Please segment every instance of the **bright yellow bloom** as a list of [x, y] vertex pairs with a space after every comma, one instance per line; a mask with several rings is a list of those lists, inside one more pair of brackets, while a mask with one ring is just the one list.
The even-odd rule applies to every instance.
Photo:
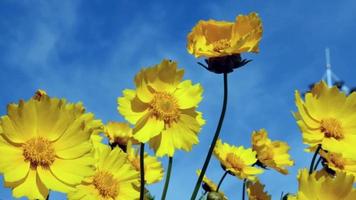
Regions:
[[116, 147], [112, 150], [109, 146], [103, 144], [99, 144], [95, 146], [95, 156], [97, 159], [96, 170], [94, 175], [84, 180], [81, 184], [77, 186], [75, 191], [68, 193], [68, 199], [71, 200], [87, 199], [100, 200], [134, 200], [139, 198], [139, 183], [140, 177], [138, 172], [134, 169], [127, 159], [127, 154], [123, 152], [120, 148]]
[[271, 200], [271, 196], [266, 192], [264, 191], [264, 187], [266, 187], [257, 180], [258, 181], [254, 182], [248, 181], [246, 187], [247, 185], [247, 193], [249, 198], [247, 199], [252, 200]]
[[73, 190], [76, 184], [80, 184], [83, 178], [92, 175], [94, 168], [94, 160], [92, 154], [92, 146], [90, 138], [93, 132], [101, 128], [101, 122], [94, 119], [93, 113], [86, 113], [84, 108], [81, 103], [73, 104], [67, 103], [65, 99], [52, 98], [48, 97], [44, 92], [39, 91], [28, 101], [20, 100], [19, 104], [9, 104], [7, 110], [7, 115], [1, 117], [0, 123], [3, 130], [0, 136], [0, 172], [4, 174], [5, 186], [13, 188], [13, 195], [17, 198], [22, 196], [26, 196], [30, 199], [45, 199], [50, 189], [55, 191], [66, 192]]
[[190, 151], [193, 145], [199, 142], [197, 135], [204, 123], [201, 113], [196, 111], [197, 106], [202, 99], [203, 88], [198, 84], [192, 85], [191, 80], [182, 81], [184, 71], [181, 69], [177, 69], [177, 63], [167, 60], [163, 60], [160, 64], [141, 70], [135, 77], [136, 90], [125, 89], [123, 93], [123, 97], [118, 98], [118, 110], [124, 116], [126, 120], [135, 125], [133, 132], [134, 138], [143, 143], [149, 141], [151, 148], [153, 148], [157, 156], [165, 156], [163, 155], [173, 156], [176, 149], [182, 149], [186, 151]]
[[[145, 151], [144, 158], [144, 162], [145, 180], [147, 184], [152, 184], [161, 181], [163, 177], [164, 171], [161, 163], [156, 157], [148, 155]], [[128, 159], [131, 163], [135, 170], [136, 169], [139, 173], [140, 169], [140, 158], [139, 151], [133, 147], [132, 148], [131, 142], [129, 142], [127, 148]]]
[[214, 149], [214, 154], [218, 159], [223, 167], [231, 173], [241, 179], [248, 179], [252, 181], [256, 180], [256, 175], [260, 174], [264, 171], [262, 169], [251, 166], [257, 161], [256, 157], [256, 153], [250, 148], [246, 149], [241, 146], [238, 147], [223, 143], [219, 138]]
[[325, 160], [328, 167], [329, 168], [335, 171], [340, 172], [346, 172], [346, 174], [350, 174], [356, 177], [356, 162], [355, 158], [347, 158], [345, 157], [341, 154], [340, 153], [336, 153], [321, 151], [320, 154]]
[[268, 138], [268, 134], [265, 129], [261, 129], [261, 130], [253, 132], [252, 137], [252, 149], [257, 152], [257, 158], [260, 163], [265, 167], [269, 167], [275, 169], [283, 174], [288, 174], [286, 167], [294, 165], [294, 161], [290, 160], [290, 155], [287, 153], [290, 148], [287, 143], [280, 141], [272, 141]]
[[300, 129], [301, 129], [304, 143], [310, 145], [312, 149], [319, 144], [321, 144], [323, 149], [333, 152], [340, 153], [345, 153], [348, 157], [355, 155], [356, 135], [356, 128], [355, 124], [356, 118], [356, 93], [352, 93], [347, 98], [344, 93], [339, 91], [337, 87], [328, 88], [328, 87], [322, 80], [320, 83], [316, 84], [311, 92], [306, 93], [304, 103], [298, 91], [296, 91], [296, 104], [299, 111], [294, 114]]
[[251, 13], [248, 15], [238, 15], [235, 22], [217, 21], [213, 20], [205, 21], [201, 20], [192, 30], [189, 34], [187, 48], [189, 53], [197, 57], [205, 56], [206, 57], [217, 57], [238, 54], [246, 52], [259, 52], [258, 44], [262, 36], [262, 25], [261, 20], [257, 13]]
[[[203, 179], [203, 186], [202, 186], [205, 191], [208, 192], [215, 192], [217, 189], [217, 184], [216, 184], [206, 176], [204, 174]], [[223, 192], [222, 193], [221, 189], [220, 187], [218, 192], [223, 196], [224, 196], [224, 200], [227, 200], [227, 198]], [[200, 169], [196, 171], [197, 175], [200, 176], [201, 171]]]
[[336, 173], [336, 177], [326, 176], [320, 176], [317, 171], [309, 175], [307, 169], [302, 169], [304, 170], [299, 171], [298, 178], [299, 186], [299, 190], [296, 196], [288, 199], [303, 200], [356, 200], [356, 191], [353, 187], [354, 177], [350, 175], [346, 175], [345, 173]]
[[105, 134], [109, 139], [110, 144], [117, 144], [120, 146], [126, 146], [129, 141], [132, 141], [133, 144], [139, 144], [139, 142], [133, 138], [132, 129], [128, 123], [116, 122], [108, 122], [104, 129], [104, 132]]

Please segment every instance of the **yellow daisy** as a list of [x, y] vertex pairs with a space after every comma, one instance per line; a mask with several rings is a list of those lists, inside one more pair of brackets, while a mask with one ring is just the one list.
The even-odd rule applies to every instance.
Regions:
[[334, 170], [332, 171], [341, 172], [345, 172], [348, 174], [350, 174], [356, 177], [356, 162], [355, 158], [349, 158], [345, 157], [341, 154], [340, 153], [336, 153], [321, 151], [320, 154], [321, 157], [323, 157], [328, 168]]
[[258, 181], [254, 182], [248, 181], [246, 185], [247, 187], [247, 193], [249, 198], [247, 199], [252, 200], [271, 200], [271, 195], [264, 191], [264, 187], [266, 187], [257, 180]]
[[0, 171], [4, 176], [5, 185], [12, 188], [14, 197], [18, 198], [24, 196], [30, 199], [44, 199], [48, 196], [49, 189], [54, 191], [67, 192], [73, 190], [75, 185], [80, 184], [83, 178], [91, 175], [94, 170], [94, 161], [92, 154], [92, 145], [90, 139], [91, 134], [102, 127], [100, 120], [94, 120], [94, 115], [91, 113], [86, 113], [84, 108], [81, 103], [73, 104], [67, 103], [65, 99], [52, 98], [48, 97], [43, 91], [38, 91], [33, 98], [26, 102], [22, 100], [17, 104], [9, 104], [7, 110], [7, 115], [1, 117], [0, 122], [3, 130], [0, 136]]
[[[148, 184], [152, 184], [161, 181], [163, 177], [164, 173], [164, 171], [161, 163], [156, 157], [148, 155], [145, 151], [144, 157], [144, 161], [145, 181]], [[127, 148], [128, 159], [136, 170], [139, 172], [140, 170], [140, 158], [139, 151], [137, 151], [133, 146], [132, 148], [131, 142], [129, 142]]]
[[150, 141], [149, 145], [153, 148], [157, 156], [165, 156], [163, 155], [173, 156], [176, 149], [181, 149], [186, 151], [190, 151], [193, 145], [199, 142], [197, 135], [204, 123], [201, 113], [196, 111], [197, 106], [202, 99], [203, 88], [198, 84], [192, 85], [191, 80], [182, 81], [184, 71], [181, 69], [177, 69], [177, 63], [167, 60], [163, 60], [160, 64], [142, 70], [135, 76], [136, 90], [125, 89], [123, 93], [123, 97], [118, 98], [118, 110], [124, 116], [126, 120], [135, 125], [133, 132], [134, 138], [143, 143]]
[[290, 160], [290, 155], [287, 153], [290, 148], [287, 143], [280, 141], [271, 141], [268, 137], [268, 132], [264, 129], [260, 129], [262, 130], [252, 132], [252, 148], [257, 154], [258, 163], [265, 167], [269, 167], [275, 169], [283, 174], [288, 174], [286, 167], [294, 165], [294, 161]]
[[109, 139], [110, 144], [115, 146], [116, 145], [117, 145], [125, 151], [128, 142], [130, 141], [134, 144], [139, 144], [139, 142], [133, 138], [132, 129], [128, 123], [116, 122], [111, 122], [108, 122], [106, 126], [104, 128], [104, 132], [105, 134]]
[[231, 146], [227, 143], [223, 143], [219, 138], [214, 149], [214, 154], [218, 159], [223, 167], [231, 173], [241, 179], [247, 179], [252, 181], [256, 180], [256, 175], [261, 174], [264, 170], [251, 166], [257, 161], [256, 157], [256, 153], [250, 148], [246, 149], [241, 146], [237, 147], [235, 146]]
[[259, 52], [258, 44], [262, 36], [262, 23], [257, 13], [251, 13], [248, 15], [238, 15], [235, 22], [220, 21], [212, 20], [206, 21], [200, 20], [188, 35], [188, 42], [187, 46], [188, 52], [196, 57], [217, 57], [238, 54], [246, 52]]
[[313, 150], [319, 143], [323, 149], [333, 152], [340, 153], [344, 153], [350, 156], [355, 155], [356, 133], [356, 127], [354, 122], [356, 121], [356, 93], [352, 93], [347, 97], [344, 93], [339, 91], [337, 87], [328, 88], [328, 87], [322, 80], [320, 83], [316, 84], [311, 92], [306, 93], [304, 102], [297, 90], [296, 95], [296, 104], [299, 112], [294, 113], [298, 125], [302, 133], [304, 143], [309, 144]]
[[[215, 192], [217, 189], [217, 184], [216, 184], [206, 176], [204, 174], [203, 181], [203, 186], [202, 184], [203, 189], [207, 192]], [[225, 200], [227, 200], [227, 198], [223, 192], [222, 192], [220, 188], [218, 192], [219, 193], [223, 196]], [[197, 175], [199, 176], [201, 172], [200, 168], [199, 170], [196, 171]]]
[[138, 172], [134, 169], [127, 159], [127, 154], [123, 152], [120, 148], [116, 147], [112, 150], [109, 146], [103, 144], [99, 144], [95, 146], [95, 156], [97, 159], [96, 170], [92, 176], [84, 180], [81, 184], [77, 186], [75, 191], [68, 193], [68, 199], [71, 200], [85, 199], [114, 200], [134, 200], [139, 198], [139, 183], [140, 177]]
[[309, 175], [307, 169], [302, 169], [304, 170], [299, 171], [298, 178], [299, 186], [299, 190], [296, 196], [288, 199], [303, 200], [352, 200], [356, 199], [356, 191], [353, 187], [354, 180], [354, 176], [348, 175], [344, 173], [336, 173], [336, 177], [326, 176], [320, 176], [317, 171]]

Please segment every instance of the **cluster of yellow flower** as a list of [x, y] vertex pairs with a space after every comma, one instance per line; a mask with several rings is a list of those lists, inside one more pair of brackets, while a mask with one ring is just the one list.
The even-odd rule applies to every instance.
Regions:
[[[5, 186], [11, 188], [15, 198], [26, 196], [30, 199], [47, 199], [51, 190], [67, 193], [68, 199], [113, 199], [128, 200], [152, 198], [144, 185], [162, 181], [164, 170], [158, 157], [168, 156], [169, 161], [162, 199], [166, 197], [172, 164], [172, 160], [176, 150], [190, 151], [194, 145], [199, 143], [198, 135], [205, 122], [201, 113], [197, 108], [202, 99], [203, 87], [199, 84], [194, 84], [189, 80], [183, 80], [184, 70], [178, 68], [176, 61], [164, 60], [159, 64], [143, 69], [134, 77], [135, 89], [126, 89], [117, 100], [119, 112], [127, 122], [117, 122], [111, 121], [105, 124], [86, 111], [81, 103], [71, 104], [64, 99], [52, 98], [40, 89], [28, 101], [20, 100], [18, 104], [9, 104], [5, 115], [0, 118], [0, 172], [4, 177]], [[258, 45], [262, 35], [262, 24], [258, 14], [252, 13], [245, 16], [239, 15], [234, 23], [212, 20], [199, 22], [188, 36], [188, 52], [198, 57], [205, 57], [206, 64], [198, 63], [210, 71], [224, 76], [224, 98], [221, 116], [211, 145], [202, 169], [197, 171], [199, 177], [190, 200], [194, 200], [201, 185], [207, 194], [207, 199], [228, 199], [219, 189], [226, 175], [230, 174], [243, 180], [243, 200], [246, 187], [249, 200], [268, 200], [272, 198], [264, 190], [264, 186], [256, 177], [267, 168], [274, 169], [283, 174], [288, 174], [287, 167], [295, 165], [288, 154], [289, 146], [286, 142], [270, 140], [265, 129], [252, 132], [251, 148], [238, 147], [222, 142], [219, 135], [225, 114], [227, 102], [227, 74], [249, 62], [241, 58], [241, 52], [258, 52]], [[303, 134], [303, 141], [310, 146], [307, 150], [315, 153], [309, 171], [302, 169], [299, 174], [299, 191], [294, 195], [289, 195], [284, 198], [301, 200], [328, 199], [356, 199], [356, 191], [352, 186], [355, 180], [356, 170], [355, 148], [356, 140], [356, 93], [347, 96], [334, 87], [329, 89], [324, 82], [320, 82], [305, 97], [305, 102], [296, 92], [296, 102], [298, 110], [294, 115]], [[220, 162], [225, 173], [217, 185], [206, 177], [205, 173], [212, 153]], [[147, 143], [154, 152], [154, 157], [143, 150]], [[320, 161], [323, 166], [322, 170], [315, 172]], [[108, 145], [102, 141], [105, 136], [108, 141]], [[317, 164], [315, 164], [316, 155], [320, 155]]]

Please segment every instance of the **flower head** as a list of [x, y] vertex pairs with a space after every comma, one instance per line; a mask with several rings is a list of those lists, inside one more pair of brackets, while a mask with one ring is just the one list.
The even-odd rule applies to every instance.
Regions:
[[356, 162], [355, 158], [349, 158], [345, 157], [340, 153], [327, 152], [322, 150], [322, 151], [319, 152], [321, 157], [324, 159], [324, 165], [327, 165], [327, 168], [337, 172], [346, 172], [346, 174], [350, 174], [356, 177]]
[[109, 146], [103, 144], [99, 144], [95, 146], [95, 154], [97, 161], [96, 170], [92, 176], [85, 179], [81, 184], [77, 186], [75, 191], [68, 193], [68, 197], [70, 200], [87, 199], [100, 199], [104, 200], [108, 199], [119, 200], [130, 200], [139, 198], [139, 173], [134, 169], [127, 159], [127, 154], [123, 152], [120, 148], [116, 147], [112, 150]]
[[298, 125], [302, 133], [304, 143], [310, 145], [311, 149], [315, 148], [317, 145], [321, 144], [322, 149], [337, 153], [345, 153], [345, 155], [350, 156], [355, 155], [354, 145], [356, 144], [356, 130], [353, 122], [356, 120], [356, 93], [352, 93], [347, 97], [344, 93], [339, 91], [337, 87], [327, 88], [329, 87], [322, 81], [315, 85], [311, 92], [306, 93], [304, 102], [297, 91], [295, 95], [298, 112], [294, 113]]
[[275, 169], [281, 173], [285, 174], [289, 173], [286, 167], [294, 165], [294, 161], [290, 160], [290, 156], [288, 153], [289, 147], [287, 143], [280, 141], [271, 141], [268, 137], [267, 131], [265, 129], [261, 129], [261, 130], [253, 132], [252, 137], [252, 148], [257, 154], [258, 163], [265, 167], [269, 167]]
[[129, 141], [130, 141], [134, 144], [139, 144], [139, 142], [133, 138], [132, 129], [128, 123], [116, 122], [108, 122], [104, 129], [104, 132], [105, 134], [109, 139], [110, 144], [114, 146], [117, 145], [125, 151], [126, 151], [126, 147]]
[[[161, 181], [163, 177], [164, 171], [161, 163], [156, 157], [148, 155], [145, 151], [144, 157], [144, 161], [145, 181], [148, 184], [152, 184]], [[140, 171], [140, 156], [138, 151], [133, 146], [132, 148], [131, 142], [129, 142], [127, 148], [128, 159], [131, 163], [135, 170]]]
[[[216, 184], [206, 176], [204, 174], [203, 181], [203, 186], [202, 186], [205, 191], [208, 192], [213, 192], [217, 191], [217, 184]], [[224, 200], [227, 200], [227, 198], [223, 192], [219, 189], [218, 193], [220, 193], [224, 198]], [[199, 176], [201, 172], [200, 168], [199, 170], [196, 171], [197, 175]]]
[[216, 144], [214, 151], [214, 154], [218, 159], [223, 167], [231, 173], [241, 179], [248, 179], [253, 181], [256, 180], [256, 175], [257, 175], [263, 172], [263, 170], [252, 166], [257, 161], [256, 157], [256, 153], [251, 148], [245, 149], [241, 146], [237, 147], [233, 146], [228, 145], [230, 144], [224, 143], [219, 139]]
[[248, 181], [246, 187], [247, 185], [247, 193], [249, 198], [247, 199], [252, 200], [271, 200], [271, 195], [264, 191], [264, 187], [266, 187], [257, 180], [258, 181], [254, 182]]
[[94, 168], [94, 161], [92, 154], [92, 144], [90, 138], [92, 134], [101, 128], [101, 122], [94, 119], [93, 113], [86, 113], [84, 108], [81, 103], [73, 104], [67, 103], [65, 99], [51, 98], [43, 91], [38, 91], [33, 98], [27, 101], [20, 100], [19, 104], [9, 104], [7, 110], [7, 115], [1, 117], [0, 122], [2, 132], [0, 136], [0, 171], [4, 176], [5, 186], [13, 188], [13, 195], [16, 197], [26, 196], [30, 199], [45, 199], [48, 194], [49, 190], [64, 192], [69, 192], [86, 177], [92, 175]]
[[148, 142], [155, 152], [157, 156], [165, 156], [163, 155], [173, 156], [176, 149], [182, 149], [186, 151], [190, 151], [193, 145], [199, 142], [197, 134], [198, 134], [204, 121], [200, 112], [196, 111], [198, 105], [202, 98], [203, 88], [198, 84], [192, 85], [191, 80], [182, 81], [184, 71], [181, 69], [177, 69], [177, 63], [172, 61], [164, 60], [160, 64], [141, 70], [135, 77], [136, 90], [124, 90], [123, 97], [118, 98], [118, 110], [124, 116], [126, 120], [135, 125], [133, 132], [134, 138], [143, 143]]
[[307, 169], [302, 169], [304, 170], [299, 171], [298, 178], [299, 186], [299, 190], [296, 196], [287, 199], [304, 200], [314, 200], [318, 199], [327, 200], [341, 200], [339, 199], [348, 200], [352, 200], [356, 199], [356, 191], [353, 187], [354, 180], [354, 176], [348, 175], [344, 173], [336, 173], [335, 177], [320, 175], [317, 171], [309, 175]]
[[262, 23], [257, 13], [251, 13], [248, 15], [238, 15], [235, 22], [218, 21], [214, 20], [205, 21], [201, 20], [191, 31], [188, 36], [188, 44], [187, 46], [188, 52], [197, 57], [218, 57], [239, 54], [246, 52], [258, 52], [258, 45], [262, 35]]

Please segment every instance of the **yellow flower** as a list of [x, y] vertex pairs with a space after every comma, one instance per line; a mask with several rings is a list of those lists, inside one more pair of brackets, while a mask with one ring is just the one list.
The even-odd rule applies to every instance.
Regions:
[[231, 173], [241, 179], [248, 179], [252, 181], [256, 180], [256, 175], [262, 173], [264, 170], [251, 166], [257, 161], [256, 157], [256, 153], [251, 148], [245, 149], [241, 146], [237, 147], [233, 146], [228, 145], [230, 144], [224, 143], [219, 139], [216, 144], [214, 151], [214, 154], [218, 159], [223, 167]]
[[350, 175], [346, 175], [345, 173], [336, 173], [336, 177], [326, 176], [320, 176], [317, 171], [309, 175], [307, 169], [302, 169], [304, 170], [299, 171], [298, 178], [299, 186], [299, 190], [296, 196], [288, 199], [303, 200], [318, 200], [316, 199], [325, 200], [356, 200], [356, 191], [353, 187], [354, 177]]
[[345, 157], [341, 154], [340, 153], [336, 153], [321, 151], [320, 154], [325, 160], [328, 168], [332, 169], [333, 171], [340, 172], [345, 172], [348, 174], [350, 174], [356, 177], [356, 162], [355, 158], [349, 158]]
[[264, 187], [266, 186], [262, 185], [259, 181], [254, 182], [248, 181], [246, 187], [247, 185], [247, 193], [249, 198], [247, 199], [252, 200], [271, 200], [271, 196], [266, 192], [264, 191]]
[[173, 156], [176, 149], [182, 149], [186, 151], [190, 151], [193, 145], [199, 142], [197, 135], [204, 123], [201, 113], [196, 111], [198, 105], [202, 98], [203, 88], [198, 84], [192, 85], [191, 80], [182, 81], [184, 71], [181, 69], [177, 69], [177, 63], [172, 61], [164, 60], [159, 64], [142, 70], [135, 76], [136, 90], [125, 89], [123, 93], [123, 97], [118, 98], [118, 110], [124, 116], [126, 120], [135, 125], [133, 132], [134, 138], [143, 143], [148, 142], [155, 152], [157, 156], [165, 156], [163, 155]]
[[96, 169], [95, 173], [90, 177], [85, 179], [81, 184], [77, 186], [75, 191], [68, 193], [68, 199], [72, 200], [85, 199], [93, 199], [106, 200], [110, 199], [117, 200], [133, 200], [139, 198], [139, 183], [140, 177], [138, 172], [134, 169], [127, 159], [127, 154], [123, 152], [120, 148], [116, 147], [112, 150], [109, 146], [103, 144], [99, 144], [95, 146], [95, 156], [97, 160]]
[[94, 115], [91, 113], [86, 113], [84, 108], [81, 103], [73, 104], [67, 103], [65, 99], [51, 98], [44, 93], [40, 91], [28, 101], [20, 100], [19, 104], [9, 104], [7, 110], [7, 115], [1, 117], [0, 123], [3, 130], [0, 136], [0, 172], [4, 174], [5, 186], [13, 188], [13, 195], [17, 198], [22, 196], [26, 196], [30, 199], [44, 199], [48, 196], [49, 189], [54, 191], [67, 192], [73, 190], [75, 185], [80, 184], [83, 178], [91, 175], [94, 170], [94, 160], [92, 157], [92, 146], [90, 138], [93, 133], [102, 126], [100, 120], [94, 120]]
[[311, 92], [306, 93], [304, 103], [298, 91], [296, 91], [296, 104], [299, 112], [294, 113], [298, 125], [302, 133], [304, 143], [309, 144], [313, 150], [318, 144], [321, 144], [323, 149], [333, 152], [340, 153], [344, 153], [349, 156], [355, 155], [356, 135], [356, 129], [355, 125], [356, 117], [356, 93], [352, 93], [347, 98], [344, 93], [339, 91], [337, 87], [328, 88], [328, 87], [322, 80], [320, 83], [316, 84]]
[[104, 129], [104, 132], [105, 134], [109, 139], [110, 144], [116, 144], [120, 146], [121, 147], [127, 146], [127, 144], [130, 140], [134, 144], [139, 144], [139, 142], [133, 138], [132, 129], [128, 123], [116, 122], [108, 122]]
[[[145, 181], [148, 184], [152, 184], [161, 181], [163, 177], [164, 171], [161, 163], [156, 157], [148, 155], [145, 151], [144, 157], [144, 161]], [[128, 159], [131, 163], [135, 170], [140, 171], [140, 158], [139, 151], [138, 151], [133, 147], [132, 146], [130, 141], [127, 146], [127, 149]]]
[[290, 155], [287, 153], [290, 148], [287, 143], [280, 141], [271, 141], [268, 137], [267, 131], [265, 129], [261, 129], [261, 130], [253, 132], [252, 137], [252, 149], [257, 152], [257, 158], [260, 163], [265, 167], [269, 167], [275, 169], [283, 174], [288, 174], [286, 167], [294, 165], [294, 161], [290, 160]]
[[205, 56], [206, 57], [218, 57], [237, 54], [248, 52], [259, 52], [258, 45], [262, 35], [262, 23], [257, 13], [251, 13], [248, 15], [238, 15], [235, 22], [217, 21], [213, 20], [205, 21], [201, 20], [192, 30], [189, 34], [187, 48], [189, 53], [197, 57]]
[[[206, 176], [204, 175], [203, 179], [202, 183], [203, 181], [203, 186], [202, 186], [205, 191], [208, 192], [215, 192], [217, 189], [217, 184], [216, 184]], [[219, 193], [223, 196], [224, 196], [224, 199], [227, 200], [227, 198], [223, 192], [222, 192], [220, 188], [218, 192]], [[201, 172], [200, 168], [199, 170], [196, 171], [197, 175], [199, 176]]]

